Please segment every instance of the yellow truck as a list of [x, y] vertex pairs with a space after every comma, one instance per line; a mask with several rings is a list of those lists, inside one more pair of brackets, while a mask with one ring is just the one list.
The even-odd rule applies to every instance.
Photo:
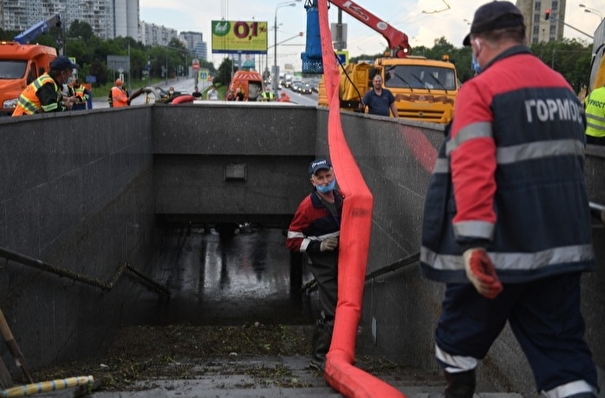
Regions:
[[[341, 68], [339, 92], [340, 104], [341, 109], [350, 111], [359, 112], [359, 105], [364, 94], [372, 88], [372, 79], [378, 73], [383, 79], [383, 86], [391, 91], [395, 98], [399, 117], [411, 120], [444, 124], [450, 122], [453, 116], [454, 104], [459, 87], [455, 66], [451, 63], [446, 61], [432, 60], [416, 56], [408, 56], [404, 58], [379, 58], [372, 64], [365, 63], [349, 64]], [[321, 107], [328, 104], [323, 77], [319, 85], [318, 103]]]
[[[455, 65], [445, 60], [430, 60], [424, 57], [411, 56], [411, 49], [407, 35], [376, 16], [352, 0], [329, 0], [329, 2], [382, 35], [388, 42], [388, 57], [378, 58], [371, 64], [365, 63], [351, 64], [341, 67], [339, 95], [340, 99], [340, 108], [344, 110], [359, 111], [359, 105], [364, 94], [372, 87], [371, 81], [377, 73], [382, 76], [385, 88], [389, 89], [395, 97], [398, 117], [412, 120], [446, 124], [452, 119], [455, 100], [459, 86]], [[327, 106], [328, 102], [322, 78], [318, 88], [318, 104]], [[313, 72], [312, 53], [303, 55], [303, 71]], [[316, 8], [316, 1], [307, 10]]]

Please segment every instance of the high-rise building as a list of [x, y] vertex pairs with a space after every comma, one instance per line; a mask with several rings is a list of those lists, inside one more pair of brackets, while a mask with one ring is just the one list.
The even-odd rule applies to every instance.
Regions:
[[[563, 33], [565, 17], [566, 0], [517, 0], [516, 4], [523, 13], [526, 27], [529, 44], [559, 40], [563, 39]], [[551, 12], [547, 21], [546, 16], [547, 9]]]
[[115, 32], [114, 37], [131, 37], [138, 41], [139, 15], [139, 0], [114, 0]]
[[194, 55], [200, 59], [208, 61], [208, 57], [207, 42], [202, 41], [197, 43], [193, 51]]
[[60, 14], [64, 25], [68, 28], [73, 21], [78, 20], [90, 24], [95, 35], [105, 39], [115, 38], [120, 36], [133, 38], [139, 40], [138, 34], [139, 0], [0, 0], [0, 28], [7, 30], [23, 31], [35, 24], [56, 14]]
[[140, 36], [140, 41], [145, 45], [156, 45], [167, 46], [173, 38], [178, 38], [178, 32], [174, 29], [166, 28], [166, 27], [141, 21], [139, 26]]
[[186, 48], [198, 58], [198, 59], [207, 60], [207, 43], [203, 41], [203, 34], [200, 32], [195, 32], [188, 31], [184, 32], [180, 32], [179, 37], [182, 41], [186, 43]]

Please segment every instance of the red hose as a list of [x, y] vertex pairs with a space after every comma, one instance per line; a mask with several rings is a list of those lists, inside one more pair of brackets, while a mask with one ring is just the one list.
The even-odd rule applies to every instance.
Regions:
[[346, 142], [341, 125], [338, 93], [339, 75], [332, 47], [327, 8], [327, 0], [319, 0], [318, 4], [324, 73], [329, 107], [328, 130], [328, 147], [338, 184], [344, 195], [340, 239], [338, 279], [338, 299], [333, 336], [325, 367], [325, 378], [332, 387], [347, 397], [369, 398], [374, 397], [388, 398], [395, 397], [405, 397], [405, 395], [387, 383], [353, 366], [357, 331], [360, 318], [366, 271], [372, 220], [373, 197], [365, 182]]
[[195, 98], [191, 95], [186, 95], [181, 95], [175, 98], [171, 101], [171, 104], [174, 105], [178, 104], [183, 103], [193, 102]]

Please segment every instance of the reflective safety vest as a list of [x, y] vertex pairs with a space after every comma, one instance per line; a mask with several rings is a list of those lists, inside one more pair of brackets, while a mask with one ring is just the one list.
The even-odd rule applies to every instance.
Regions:
[[587, 122], [586, 135], [598, 138], [605, 138], [605, 87], [601, 87], [591, 92], [585, 101], [586, 105], [585, 113]]
[[[42, 112], [52, 112], [58, 110], [60, 107], [60, 103], [62, 100], [62, 94], [55, 80], [46, 73], [45, 73], [25, 88], [18, 99], [18, 102], [12, 116], [29, 115]], [[57, 102], [49, 104], [43, 106], [40, 101], [36, 93], [43, 85], [52, 83], [54, 90], [57, 94]]]
[[87, 94], [85, 86], [81, 85], [74, 87], [75, 96], [76, 95], [80, 100], [80, 102], [86, 102], [89, 98], [88, 94]]
[[262, 99], [265, 100], [272, 100], [274, 99], [274, 95], [273, 92], [269, 91], [270, 92], [264, 91], [262, 94]]

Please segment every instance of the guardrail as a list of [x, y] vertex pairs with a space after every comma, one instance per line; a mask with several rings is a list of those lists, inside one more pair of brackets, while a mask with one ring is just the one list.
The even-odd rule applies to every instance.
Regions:
[[14, 252], [4, 248], [0, 248], [0, 257], [53, 274], [63, 277], [91, 286], [107, 291], [111, 290], [124, 272], [129, 271], [150, 287], [157, 291], [170, 297], [170, 291], [165, 287], [143, 274], [127, 262], [122, 262], [118, 268], [107, 283], [103, 281], [49, 264], [37, 259], [32, 258], [19, 253]]

